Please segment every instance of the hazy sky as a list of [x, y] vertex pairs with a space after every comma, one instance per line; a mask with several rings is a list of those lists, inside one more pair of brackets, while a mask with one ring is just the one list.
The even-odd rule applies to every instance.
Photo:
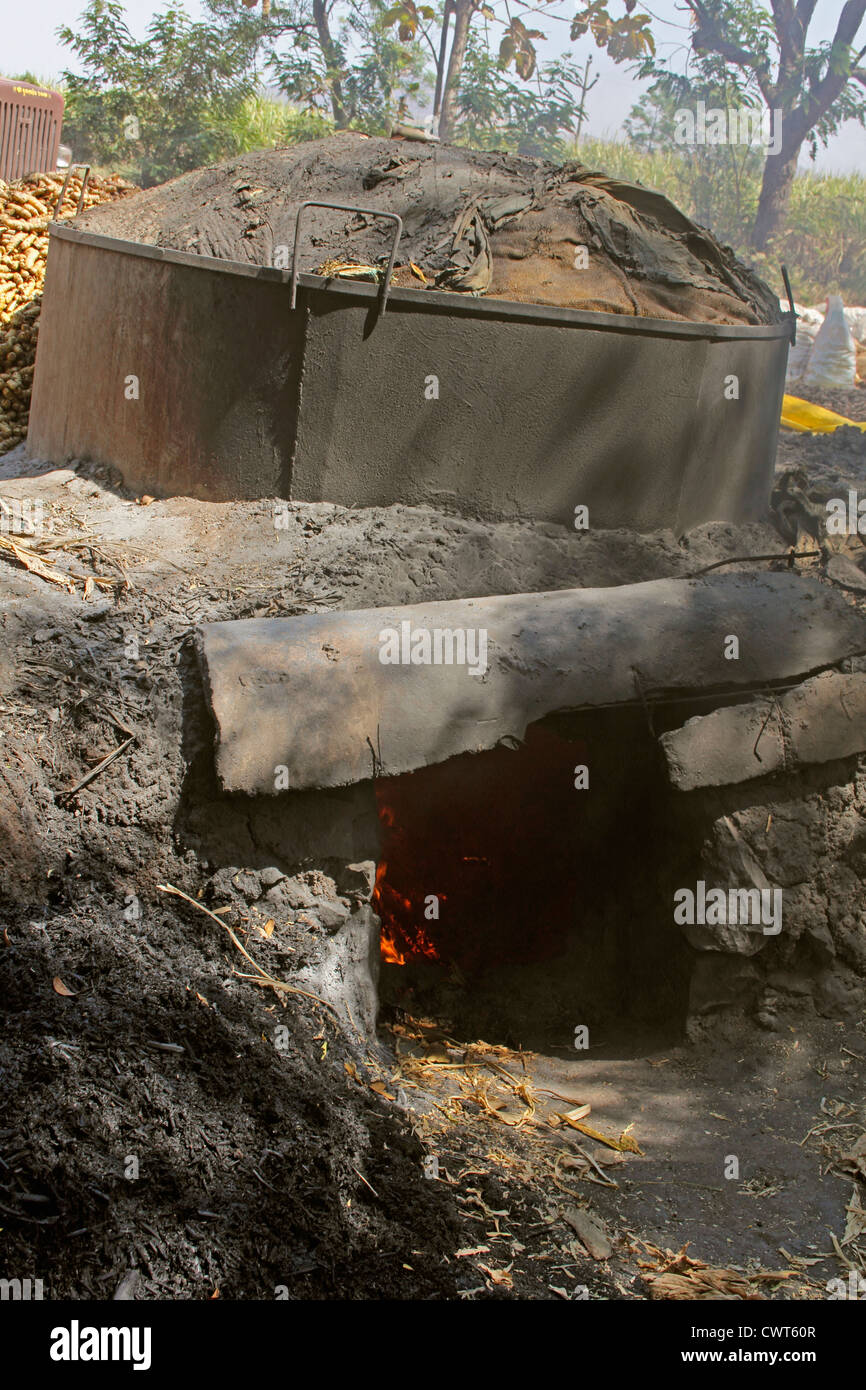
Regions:
[[[65, 66], [74, 66], [73, 57], [55, 38], [58, 25], [74, 23], [85, 7], [85, 0], [0, 0], [0, 72], [14, 72], [28, 70], [47, 78], [57, 76]], [[538, 28], [547, 27], [551, 42], [543, 46], [544, 55], [569, 47], [580, 62], [591, 52], [601, 79], [589, 97], [589, 132], [598, 135], [614, 135], [640, 94], [642, 86], [631, 77], [625, 67], [617, 67], [586, 38], [575, 45], [568, 42], [568, 24], [548, 17], [537, 19]], [[686, 44], [688, 29], [682, 0], [652, 0], [640, 6], [659, 21], [654, 27], [662, 56], [672, 56]], [[858, 169], [866, 173], [866, 130], [850, 122], [818, 157], [818, 168], [840, 171]], [[820, 0], [810, 33], [811, 41], [831, 38], [843, 0]], [[136, 35], [142, 35], [150, 16], [167, 6], [159, 0], [125, 0], [128, 25]], [[559, 0], [549, 8], [566, 16], [578, 8], [574, 0]], [[196, 18], [201, 14], [199, 0], [186, 0], [185, 9]], [[866, 42], [866, 24], [860, 43]]]

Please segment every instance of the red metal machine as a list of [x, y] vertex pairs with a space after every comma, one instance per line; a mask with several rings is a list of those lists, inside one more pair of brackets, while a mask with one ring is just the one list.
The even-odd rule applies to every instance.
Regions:
[[10, 182], [32, 172], [52, 172], [57, 168], [64, 100], [60, 93], [24, 81], [0, 79], [0, 178]]

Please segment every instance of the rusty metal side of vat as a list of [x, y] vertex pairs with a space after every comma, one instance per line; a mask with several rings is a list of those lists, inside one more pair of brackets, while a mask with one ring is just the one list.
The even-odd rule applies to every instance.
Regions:
[[302, 314], [290, 314], [283, 281], [227, 274], [188, 257], [186, 263], [140, 247], [142, 254], [121, 253], [79, 236], [51, 236], [28, 437], [29, 452], [59, 463], [72, 459], [88, 459], [117, 466], [130, 488], [155, 495], [186, 495], [212, 501], [289, 495], [288, 465], [295, 435], [302, 345]]

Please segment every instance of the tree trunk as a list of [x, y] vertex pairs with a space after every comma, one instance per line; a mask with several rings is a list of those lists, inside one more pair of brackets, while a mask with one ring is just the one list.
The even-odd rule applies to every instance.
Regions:
[[457, 0], [455, 7], [455, 29], [444, 87], [439, 124], [439, 138], [444, 141], [452, 138], [456, 127], [457, 97], [460, 77], [467, 49], [471, 19], [475, 9], [473, 0]]
[[345, 127], [348, 123], [348, 114], [344, 105], [341, 80], [338, 75], [342, 68], [342, 60], [330, 31], [326, 0], [313, 0], [313, 15], [320, 46], [326, 65], [329, 81], [329, 90], [334, 122], [337, 128]]
[[439, 117], [445, 73], [445, 63], [450, 22], [454, 9], [453, 0], [445, 0], [440, 38], [440, 46], [436, 72], [436, 82], [433, 106], [433, 117]]
[[795, 176], [801, 143], [791, 150], [784, 149], [777, 155], [768, 155], [765, 163], [759, 204], [751, 238], [751, 245], [755, 250], [765, 251], [770, 240], [777, 234], [785, 219]]

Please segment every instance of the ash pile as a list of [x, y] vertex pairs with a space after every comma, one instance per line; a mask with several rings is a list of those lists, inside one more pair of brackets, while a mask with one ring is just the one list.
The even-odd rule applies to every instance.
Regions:
[[[397, 285], [421, 286], [506, 300], [636, 316], [726, 324], [766, 324], [780, 321], [779, 303], [767, 286], [706, 230], [696, 225], [659, 192], [610, 177], [576, 162], [559, 166], [547, 160], [346, 133], [282, 150], [258, 152], [182, 176], [117, 206], [84, 213], [74, 224], [81, 229], [159, 247], [264, 266], [280, 265], [279, 249], [292, 246], [297, 209], [307, 199], [356, 204], [403, 218]], [[325, 276], [368, 279], [386, 259], [392, 229], [360, 214], [343, 227], [335, 227], [333, 213], [312, 208], [305, 216], [301, 244], [302, 266]], [[589, 260], [579, 276], [573, 272], [583, 250]]]
[[[436, 1137], [418, 1138], [429, 1082], [395, 1081], [385, 1024], [397, 1017], [436, 1017], [459, 1037], [545, 1041], [587, 1001], [609, 1025], [649, 1006], [738, 1059], [796, 1031], [798, 1041], [858, 1010], [866, 971], [863, 723], [863, 595], [830, 579], [834, 556], [803, 529], [794, 548], [771, 519], [738, 527], [714, 523], [680, 535], [479, 520], [421, 507], [358, 508], [264, 500], [228, 505], [130, 495], [117, 476], [93, 464], [48, 471], [16, 450], [4, 460], [0, 498], [22, 527], [2, 551], [0, 850], [2, 854], [0, 990], [14, 1023], [0, 1041], [8, 1089], [3, 1137], [10, 1248], [22, 1262], [34, 1244], [55, 1296], [100, 1297], [140, 1269], [142, 1296], [266, 1296], [284, 1284], [308, 1298], [356, 1288], [358, 1261], [368, 1259], [367, 1296], [451, 1297], [474, 1277], [452, 1252], [475, 1247], [476, 1222], [456, 1226], [423, 1166]], [[457, 720], [436, 724], [427, 701], [424, 765], [406, 769], [413, 746], [392, 718], [369, 717], [339, 625], [387, 608], [394, 631], [420, 607], [457, 605], [475, 629], [490, 598], [548, 606], [551, 593], [563, 607], [555, 661], [513, 639], [488, 644], [489, 679], [463, 669], [379, 664], [380, 691], [411, 678], [401, 719], [411, 715], [419, 675], [461, 675], [448, 699], [510, 696], [513, 736], [474, 752], [456, 750]], [[214, 680], [203, 680], [221, 632], [273, 623], [282, 631], [269, 681], [253, 661], [234, 690], [256, 702], [234, 725]], [[234, 736], [273, 752], [268, 718], [280, 716], [280, 693], [290, 706], [267, 789], [226, 766]], [[720, 924], [711, 891], [757, 890], [761, 920]], [[609, 681], [621, 702], [605, 710], [559, 711], [558, 668], [580, 701]], [[683, 624], [677, 649], [639, 615], [666, 593], [655, 614]], [[296, 621], [295, 650], [311, 654], [283, 683], [286, 626]], [[585, 631], [584, 600], [614, 640], [596, 649]], [[146, 1155], [148, 1183], [127, 1182], [122, 1163], [130, 1151]], [[325, 777], [350, 744], [356, 780]], [[851, 535], [844, 559], [857, 571], [863, 544]], [[725, 658], [725, 638], [740, 636], [739, 662]], [[40, 503], [43, 534], [22, 533]], [[653, 1068], [646, 1107], [667, 1082]], [[575, 787], [577, 766], [589, 767], [589, 789]], [[714, 592], [715, 622], [699, 624]], [[790, 493], [784, 522], [798, 530]], [[552, 705], [530, 707], [536, 687]], [[483, 1153], [500, 1138], [482, 1130]]]

